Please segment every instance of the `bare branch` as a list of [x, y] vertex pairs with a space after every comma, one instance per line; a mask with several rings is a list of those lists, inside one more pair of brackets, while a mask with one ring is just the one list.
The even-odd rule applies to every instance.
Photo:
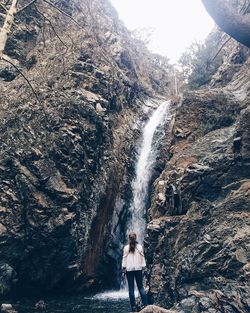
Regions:
[[247, 12], [250, 5], [250, 1], [249, 0], [245, 0], [243, 5], [240, 10], [240, 14], [241, 13], [245, 14]]
[[49, 1], [47, 0], [43, 0], [43, 1], [57, 10], [61, 13], [69, 18], [74, 21], [77, 25], [81, 27], [81, 26], [74, 18], [64, 11], [59, 8]]
[[57, 33], [54, 26], [53, 25], [49, 18], [48, 18], [40, 11], [36, 5], [35, 6], [35, 7], [38, 13], [42, 16], [44, 20], [47, 20], [54, 33], [61, 43], [66, 47], [66, 51], [68, 50], [68, 46], [64, 42]]
[[23, 11], [33, 4], [34, 4], [38, 1], [36, 0], [32, 0], [32, 1], [22, 8], [17, 11], [17, 14], [21, 13]]
[[250, 1], [248, 1], [248, 3], [246, 7], [243, 12], [243, 14], [246, 14], [250, 6]]
[[14, 21], [14, 17], [16, 13], [17, 1], [19, 0], [13, 0], [11, 5], [6, 15], [6, 16], [3, 27], [0, 30], [0, 59], [2, 58], [8, 37], [9, 32], [10, 33], [12, 25], [13, 25]]
[[12, 62], [11, 58], [6, 55], [3, 55], [2, 58], [2, 60], [6, 61], [8, 63], [14, 67], [21, 75], [26, 81], [32, 90], [32, 91], [34, 94], [37, 100], [40, 101], [35, 91], [30, 82], [18, 67]]
[[211, 61], [212, 63], [219, 54], [223, 48], [223, 47], [233, 38], [229, 36], [224, 42], [218, 50], [212, 59]]
[[43, 47], [44, 49], [46, 46], [45, 31], [46, 27], [45, 29], [46, 25], [45, 20], [43, 22], [42, 33]]
[[7, 8], [2, 4], [0, 2], [0, 6], [5, 10], [3, 11], [8, 12]]
[[3, 54], [1, 58], [3, 60], [11, 65], [17, 70], [27, 83], [31, 89], [33, 93], [34, 94], [36, 99], [41, 106], [42, 109], [45, 116], [45, 118], [47, 123], [49, 122], [47, 114], [43, 104], [40, 100], [32, 85], [29, 80], [23, 73], [12, 61], [8, 56]]

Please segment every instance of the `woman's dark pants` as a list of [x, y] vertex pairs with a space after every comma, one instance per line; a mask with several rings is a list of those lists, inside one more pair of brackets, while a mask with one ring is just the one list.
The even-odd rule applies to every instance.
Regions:
[[127, 271], [126, 274], [127, 279], [128, 283], [129, 291], [129, 297], [132, 310], [132, 311], [135, 310], [136, 306], [135, 296], [134, 291], [134, 280], [136, 280], [136, 282], [141, 298], [143, 305], [148, 305], [147, 296], [143, 287], [142, 272], [142, 270], [137, 270], [139, 271]]

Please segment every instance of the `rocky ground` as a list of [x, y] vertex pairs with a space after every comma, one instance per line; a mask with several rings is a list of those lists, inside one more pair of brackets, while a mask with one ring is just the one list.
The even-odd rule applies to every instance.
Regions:
[[181, 312], [250, 312], [250, 253], [250, 122], [250, 90], [249, 51], [247, 51], [243, 62], [236, 61], [246, 48], [235, 45], [234, 49], [214, 78], [213, 84], [197, 91], [186, 93], [177, 108], [170, 135], [166, 139], [165, 168], [154, 184], [146, 241], [146, 253], [149, 266], [148, 277], [151, 295], [155, 303], [168, 308], [172, 307]]

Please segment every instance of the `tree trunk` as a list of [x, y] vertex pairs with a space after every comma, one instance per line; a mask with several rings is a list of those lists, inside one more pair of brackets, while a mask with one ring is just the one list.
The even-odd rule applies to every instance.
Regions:
[[4, 52], [4, 51], [8, 37], [9, 34], [14, 21], [14, 17], [17, 10], [17, 4], [18, 0], [13, 0], [11, 5], [6, 15], [6, 16], [3, 27], [0, 30], [0, 59], [2, 59]]
[[211, 16], [220, 28], [229, 35], [239, 42], [248, 47], [250, 47], [250, 14], [246, 15], [242, 15], [237, 12], [236, 9], [231, 6], [224, 0], [202, 0], [203, 3], [206, 9]]

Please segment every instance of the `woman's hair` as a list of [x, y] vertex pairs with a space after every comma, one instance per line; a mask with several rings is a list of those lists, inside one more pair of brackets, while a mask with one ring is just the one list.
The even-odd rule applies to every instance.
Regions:
[[129, 252], [130, 252], [134, 253], [135, 251], [136, 245], [138, 242], [136, 240], [136, 233], [134, 232], [130, 232], [129, 235]]

